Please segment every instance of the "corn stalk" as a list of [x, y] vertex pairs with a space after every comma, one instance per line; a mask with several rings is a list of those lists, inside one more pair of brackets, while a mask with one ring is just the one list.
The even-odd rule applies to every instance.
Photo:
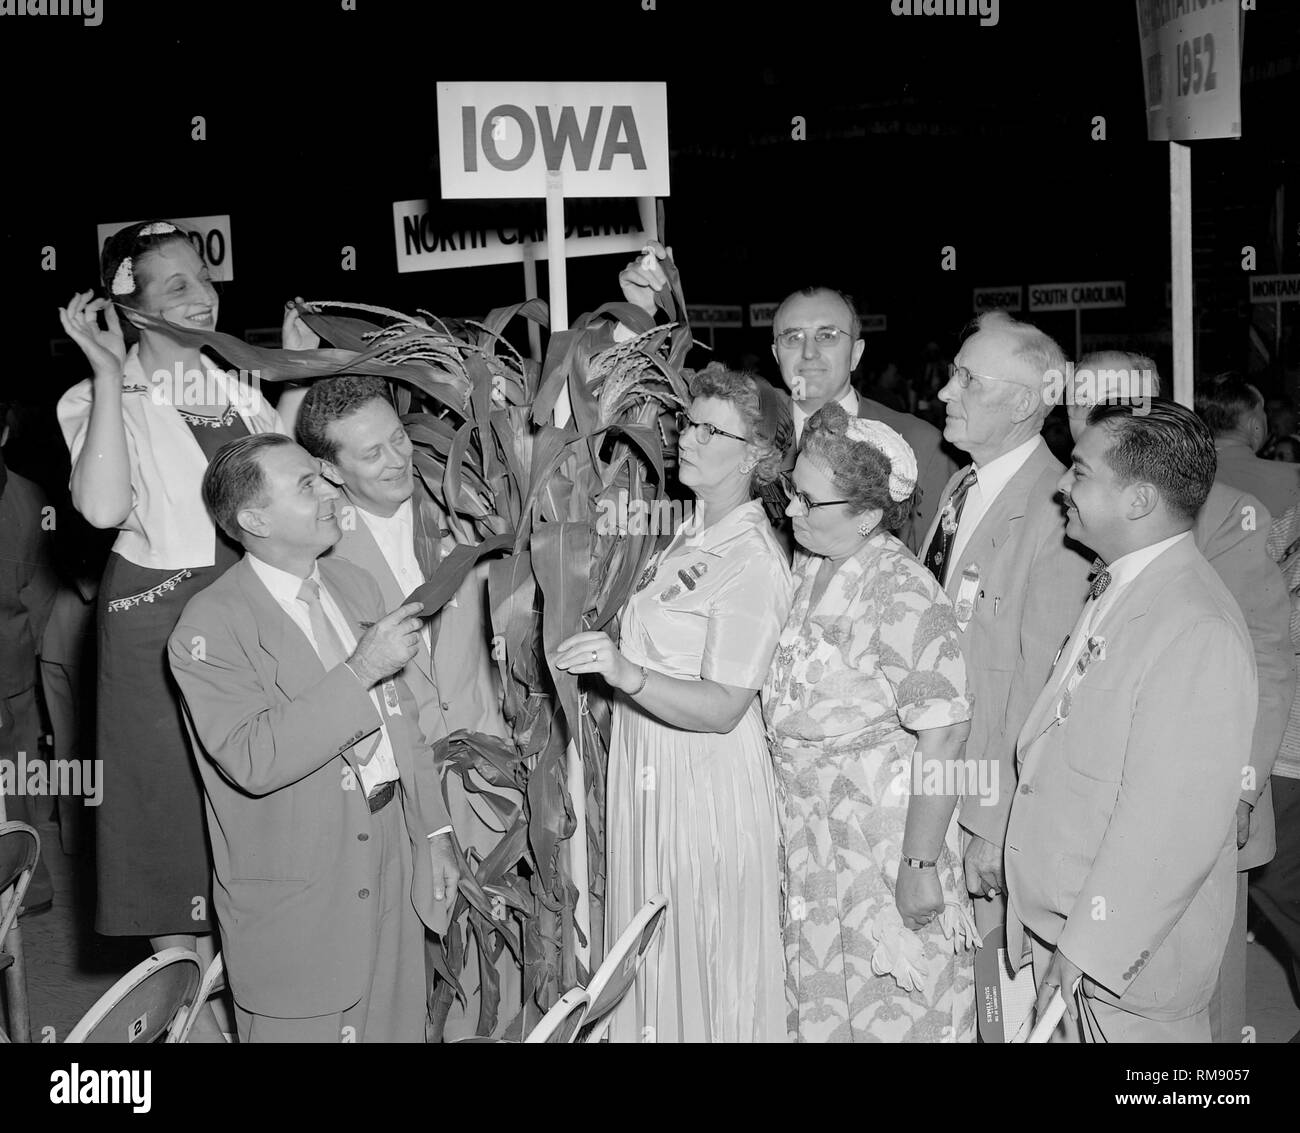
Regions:
[[[543, 364], [521, 357], [503, 334], [517, 316], [547, 325], [546, 304], [536, 300], [494, 310], [481, 322], [447, 320], [354, 303], [322, 301], [300, 304], [302, 318], [333, 348], [298, 352], [255, 348], [230, 335], [158, 326], [177, 339], [210, 348], [231, 363], [272, 382], [361, 372], [385, 378], [414, 446], [420, 536], [430, 544], [448, 529], [460, 545], [442, 559], [431, 544], [416, 549], [422, 563], [436, 563], [428, 582], [413, 595], [431, 616], [447, 602], [479, 559], [488, 558], [488, 599], [510, 740], [460, 731], [437, 742], [433, 756], [475, 792], [471, 770], [495, 787], [521, 791], [519, 806], [481, 792], [507, 831], [490, 855], [463, 861], [462, 880], [438, 961], [431, 1039], [438, 1039], [469, 948], [480, 954], [480, 1035], [499, 1030], [495, 964], [505, 948], [523, 971], [524, 1009], [504, 1027], [506, 1037], [521, 1038], [566, 989], [590, 979], [577, 960], [576, 894], [565, 843], [577, 833], [565, 772], [566, 747], [577, 736], [585, 773], [592, 966], [603, 955], [605, 777], [612, 708], [604, 682], [570, 675], [552, 667], [558, 642], [587, 628], [617, 634], [617, 616], [656, 545], [654, 526], [627, 520], [665, 506], [663, 415], [688, 402], [682, 363], [692, 343], [677, 271], [668, 263], [670, 286], [660, 299], [671, 323], [656, 328], [647, 314], [628, 304], [607, 304], [551, 336]], [[573, 416], [562, 428], [553, 424], [554, 403], [567, 387]], [[616, 321], [639, 333], [621, 344], [612, 339]]]

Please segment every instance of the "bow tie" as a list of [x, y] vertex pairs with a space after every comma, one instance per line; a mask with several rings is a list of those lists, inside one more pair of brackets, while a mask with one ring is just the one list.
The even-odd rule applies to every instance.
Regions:
[[1093, 570], [1095, 576], [1090, 585], [1090, 598], [1095, 601], [1099, 599], [1111, 582], [1111, 576], [1107, 569], [1104, 561], [1099, 557], [1094, 561]]

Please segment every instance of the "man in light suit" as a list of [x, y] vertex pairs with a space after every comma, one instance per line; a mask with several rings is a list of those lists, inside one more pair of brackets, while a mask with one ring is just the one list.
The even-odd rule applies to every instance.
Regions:
[[388, 612], [377, 585], [362, 570], [344, 562], [316, 561], [338, 538], [337, 492], [320, 473], [319, 462], [285, 436], [263, 433], [230, 443], [217, 454], [204, 477], [203, 496], [218, 525], [245, 546], [245, 558], [188, 603], [169, 641], [169, 660], [183, 697], [204, 786], [214, 867], [214, 901], [241, 1042], [423, 1041], [425, 990], [422, 922], [436, 929], [443, 923], [458, 880], [448, 821], [428, 759], [420, 758], [415, 703], [397, 674], [416, 651], [419, 626], [414, 603]]
[[[1192, 533], [1197, 546], [1237, 602], [1248, 629], [1255, 657], [1259, 696], [1248, 771], [1243, 776], [1237, 810], [1238, 880], [1234, 922], [1209, 1014], [1214, 1042], [1241, 1043], [1245, 1018], [1247, 887], [1249, 871], [1273, 859], [1276, 845], [1270, 776], [1285, 730], [1296, 685], [1295, 659], [1289, 633], [1291, 608], [1285, 580], [1266, 550], [1272, 515], [1262, 502], [1224, 472], [1221, 448], [1216, 437], [1216, 471], [1214, 483], [1197, 517]], [[1153, 360], [1143, 355], [1113, 349], [1088, 354], [1077, 363], [1075, 393], [1069, 400], [1070, 431], [1077, 443], [1087, 425], [1087, 415], [1093, 403], [1117, 400], [1144, 404], [1161, 393], [1161, 380]]]
[[938, 394], [946, 407], [945, 438], [972, 456], [973, 463], [952, 476], [939, 497], [941, 509], [925, 535], [924, 560], [954, 602], [974, 705], [967, 757], [987, 765], [977, 780], [993, 787], [987, 794], [969, 794], [962, 802], [958, 820], [968, 836], [964, 862], [968, 887], [975, 896], [976, 921], [982, 933], [1002, 923], [1004, 907], [1003, 844], [1016, 781], [1015, 739], [1033, 700], [1047, 678], [1056, 651], [1087, 597], [1090, 562], [1080, 547], [1068, 541], [1056, 485], [1063, 470], [1040, 436], [1052, 377], [1062, 372], [1066, 362], [1057, 344], [1038, 329], [997, 312], [982, 316], [956, 355], [949, 381]]
[[1096, 406], [1059, 486], [1067, 502], [1068, 534], [1095, 551], [1105, 565], [1017, 741], [1021, 772], [1007, 833], [1008, 957], [1018, 967], [1027, 936], [1032, 948], [1040, 1015], [1058, 988], [1066, 1001], [1065, 1038], [1076, 1041], [1209, 1041], [1208, 1007], [1233, 919], [1237, 858], [1235, 813], [1258, 707], [1253, 649], [1238, 604], [1196, 547], [1192, 533], [1195, 517], [1211, 488], [1215, 464], [1212, 436], [1195, 415], [1175, 403], [1156, 400], [1146, 407]]
[[[295, 422], [298, 442], [321, 461], [324, 475], [344, 493], [339, 509], [341, 536], [329, 555], [362, 567], [378, 584], [386, 604], [392, 609], [431, 577], [443, 555], [454, 549], [455, 539], [441, 530], [445, 517], [414, 476], [412, 443], [389, 399], [385, 383], [374, 377], [349, 375], [314, 382], [302, 402]], [[487, 563], [481, 562], [469, 574], [449, 603], [421, 631], [417, 650], [401, 674], [417, 701], [419, 726], [426, 750], [458, 729], [509, 739], [494, 674], [486, 599]], [[485, 857], [499, 844], [505, 825], [487, 797], [494, 796], [505, 809], [522, 803], [519, 792], [499, 791], [471, 771], [479, 795], [467, 791], [458, 774], [445, 775], [442, 788], [460, 845]], [[479, 1016], [479, 955], [470, 947], [460, 979], [466, 1002], [454, 1002], [441, 1029], [445, 1040], [475, 1035]], [[522, 977], [508, 948], [497, 962], [498, 1026], [507, 1023], [522, 1006]], [[441, 951], [442, 943], [430, 937], [427, 947]]]

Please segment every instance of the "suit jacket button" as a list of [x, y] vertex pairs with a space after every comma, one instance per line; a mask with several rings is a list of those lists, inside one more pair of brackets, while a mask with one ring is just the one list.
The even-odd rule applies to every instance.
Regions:
[[1032, 793], [1032, 789], [1028, 783], [1023, 783], [1020, 787], [1020, 792], [1023, 796]]
[[363, 842], [369, 839], [369, 833], [359, 833], [358, 836], [358, 840]]
[[359, 898], [366, 899], [369, 895], [369, 889], [364, 888], [360, 890], [359, 889], [358, 894]]
[[450, 704], [446, 701], [440, 701], [442, 710], [446, 711], [450, 709]]

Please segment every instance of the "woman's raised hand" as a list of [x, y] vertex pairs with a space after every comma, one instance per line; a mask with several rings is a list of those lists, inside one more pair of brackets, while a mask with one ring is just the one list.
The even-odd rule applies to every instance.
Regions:
[[282, 327], [282, 348], [295, 351], [315, 349], [319, 347], [321, 340], [319, 336], [307, 326], [294, 304], [303, 302], [302, 297], [297, 297], [294, 301], [286, 304], [286, 310]]
[[[59, 317], [64, 330], [79, 346], [94, 369], [96, 376], [120, 377], [125, 363], [127, 351], [118, 316], [112, 302], [104, 298], [94, 299], [92, 290], [74, 295], [66, 308], [59, 308]], [[99, 327], [99, 314], [102, 310], [107, 329]]]

